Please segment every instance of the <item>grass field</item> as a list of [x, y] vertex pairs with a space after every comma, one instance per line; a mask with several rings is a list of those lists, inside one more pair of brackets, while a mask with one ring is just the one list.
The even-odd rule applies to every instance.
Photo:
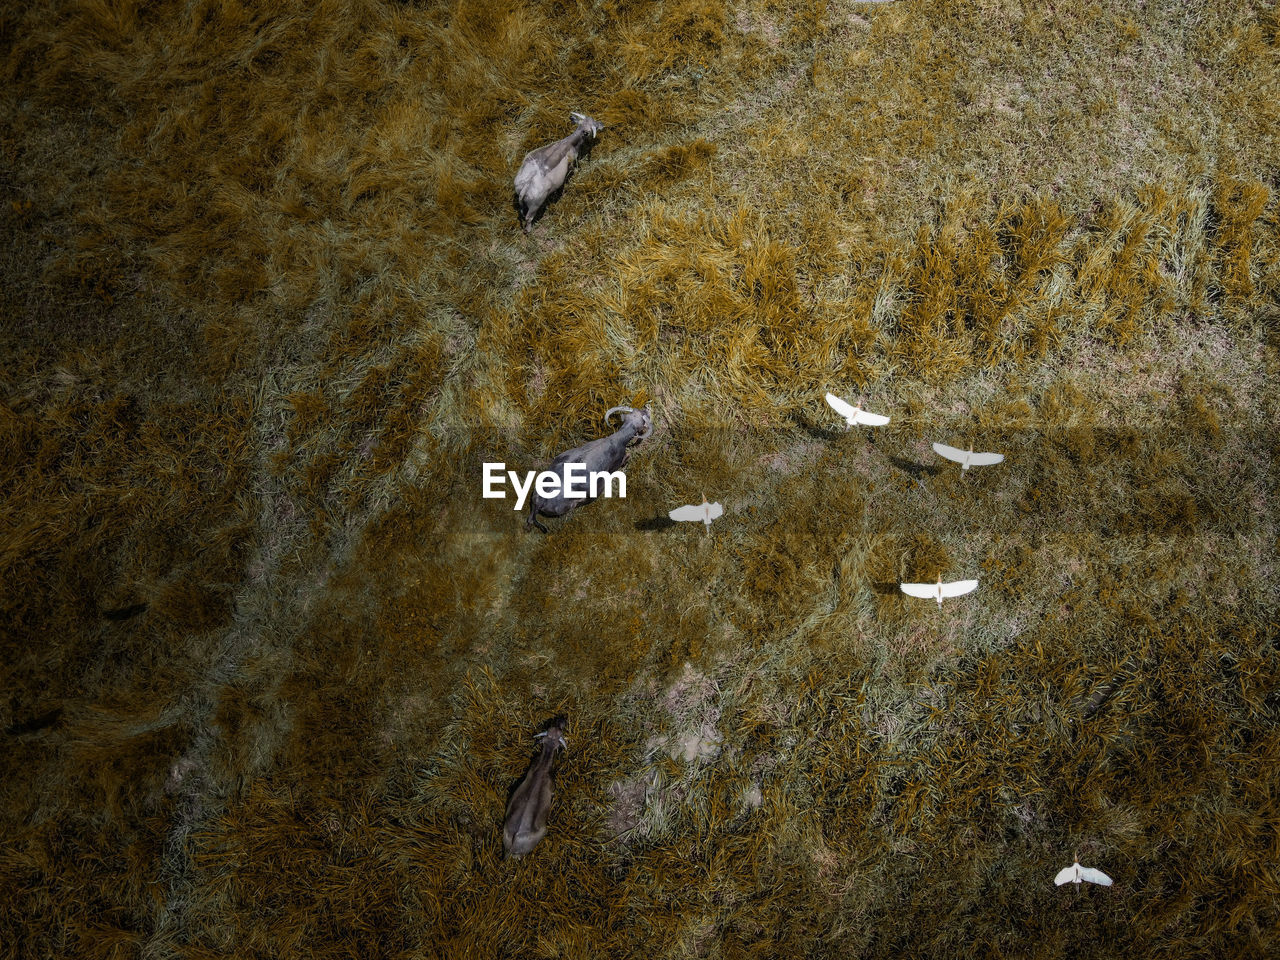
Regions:
[[[1280, 21], [1273, 3], [769, 0], [333, 2], [56, 0], [0, 6], [0, 222], [0, 677], [0, 955], [21, 958], [401, 957], [1272, 957], [1280, 950], [1280, 439]], [[482, 461], [528, 471], [601, 432], [604, 410], [649, 404], [656, 430], [631, 456], [626, 500], [598, 501], [534, 534], [507, 502], [480, 498]], [[522, 861], [502, 860], [503, 808], [548, 719], [569, 717], [546, 840]], [[569, 111], [590, 113], [606, 130], [526, 238], [512, 203], [512, 178], [525, 152], [570, 133]], [[979, 591], [943, 605], [903, 597], [898, 582], [980, 577]], [[846, 432], [821, 399], [828, 389], [893, 418], [886, 428]], [[928, 449], [931, 440], [1007, 453], [1004, 464], [964, 474]], [[727, 509], [709, 533], [664, 518], [704, 494]], [[1111, 888], [1052, 885], [1074, 856], [1116, 878]]]

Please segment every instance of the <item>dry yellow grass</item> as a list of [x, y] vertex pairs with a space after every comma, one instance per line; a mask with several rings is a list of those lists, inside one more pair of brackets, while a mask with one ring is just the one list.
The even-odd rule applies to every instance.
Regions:
[[[621, 1], [262, 4], [61, 0], [0, 10], [0, 223], [0, 576], [3, 580], [0, 938], [16, 956], [954, 956], [959, 954], [1265, 957], [1277, 949], [1280, 711], [1275, 440], [1280, 312], [1280, 23], [1271, 4], [931, 2]], [[597, 503], [530, 537], [508, 503], [479, 499], [482, 460], [527, 470], [599, 431], [601, 413], [616, 403], [651, 404], [657, 431], [632, 457], [626, 500]], [[501, 861], [501, 815], [541, 721], [570, 716], [548, 838], [519, 865]], [[567, 133], [570, 109], [607, 124], [596, 146], [526, 240], [511, 204], [511, 178], [524, 152]], [[980, 593], [939, 609], [902, 597], [897, 581], [980, 576]], [[894, 416], [884, 430], [843, 434], [820, 400], [829, 388]], [[1005, 465], [963, 476], [928, 451], [932, 439], [1003, 450]], [[1118, 879], [1110, 891], [1053, 890], [1049, 881], [1074, 850]], [[663, 524], [667, 509], [705, 494], [728, 508], [710, 536]]]

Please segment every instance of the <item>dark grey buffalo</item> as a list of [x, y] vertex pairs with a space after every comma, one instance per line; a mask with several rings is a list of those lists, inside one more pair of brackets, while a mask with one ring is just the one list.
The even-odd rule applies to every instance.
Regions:
[[560, 715], [545, 732], [536, 736], [544, 741], [539, 757], [531, 766], [509, 800], [503, 831], [503, 843], [506, 856], [517, 859], [530, 852], [547, 833], [546, 823], [552, 798], [552, 788], [550, 774], [553, 759], [558, 749], [567, 748], [567, 741], [563, 734], [566, 719]]
[[569, 171], [587, 142], [594, 139], [604, 125], [581, 113], [573, 112], [570, 116], [577, 126], [571, 134], [556, 142], [529, 152], [525, 157], [515, 177], [514, 184], [521, 212], [524, 232], [528, 233], [536, 216], [551, 195], [563, 186]]
[[595, 498], [589, 495], [585, 498], [567, 497], [563, 492], [566, 485], [566, 469], [569, 464], [583, 464], [583, 471], [575, 471], [580, 486], [584, 474], [588, 477], [594, 473], [610, 473], [620, 470], [628, 462], [630, 454], [628, 446], [633, 440], [646, 440], [652, 432], [651, 414], [647, 408], [637, 410], [628, 406], [610, 408], [604, 419], [607, 426], [614, 413], [622, 413], [622, 422], [619, 428], [609, 436], [597, 439], [565, 452], [555, 458], [547, 470], [560, 476], [560, 494], [549, 498], [541, 497], [534, 488], [531, 492], [532, 506], [524, 527], [536, 526], [544, 533], [549, 532], [537, 518], [540, 514], [549, 517], [562, 517], [577, 507]]

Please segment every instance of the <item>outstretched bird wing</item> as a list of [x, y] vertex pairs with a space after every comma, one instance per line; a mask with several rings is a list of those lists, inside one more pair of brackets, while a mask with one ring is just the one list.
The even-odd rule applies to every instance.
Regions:
[[856, 408], [834, 394], [827, 392], [825, 396], [826, 402], [841, 416], [847, 420], [856, 418], [859, 412]]
[[839, 414], [849, 422], [871, 426], [880, 426], [888, 423], [890, 418], [887, 416], [869, 413], [849, 404], [829, 391], [825, 396], [827, 403]]
[[872, 426], [879, 426], [887, 424], [891, 420], [889, 416], [870, 413], [866, 411], [859, 411], [856, 418], [857, 423]]
[[974, 579], [941, 584], [942, 597], [953, 597], [966, 594], [976, 589], [979, 581]]
[[1112, 886], [1112, 879], [1106, 874], [1099, 870], [1093, 868], [1083, 867], [1080, 870], [1080, 874], [1083, 880], [1093, 883], [1105, 886]]
[[1061, 869], [1056, 876], [1054, 881], [1056, 885], [1060, 886], [1069, 882], [1079, 882], [1078, 864], [1072, 864], [1074, 865]]
[[912, 583], [901, 583], [900, 588], [907, 595], [920, 598], [931, 599], [935, 599], [937, 595], [938, 584]]
[[1002, 462], [1004, 458], [1003, 454], [988, 452], [975, 452], [962, 450], [942, 443], [932, 443], [932, 449], [941, 456], [964, 465], [966, 458], [970, 466], [993, 465]]
[[970, 454], [969, 460], [971, 465], [993, 465], [1002, 462], [1004, 458], [1003, 454], [988, 452], [977, 452]]
[[723, 508], [719, 503], [711, 504], [685, 505], [670, 511], [669, 515], [672, 520], [679, 521], [703, 521], [708, 515], [713, 519], [723, 514]]
[[685, 505], [670, 511], [669, 515], [672, 520], [679, 521], [699, 521], [703, 519], [703, 509], [701, 505]]

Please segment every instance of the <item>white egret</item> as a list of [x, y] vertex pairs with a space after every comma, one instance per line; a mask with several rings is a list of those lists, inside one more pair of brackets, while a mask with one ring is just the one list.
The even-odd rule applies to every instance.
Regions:
[[826, 402], [841, 416], [846, 419], [847, 429], [855, 425], [881, 426], [888, 423], [890, 417], [871, 413], [862, 410], [860, 405], [851, 405], [842, 399], [829, 392], [825, 396]]
[[968, 451], [963, 450], [940, 443], [932, 443], [932, 449], [938, 454], [950, 460], [960, 463], [962, 470], [967, 470], [972, 466], [994, 465], [1003, 461], [1005, 455], [991, 452], [974, 452], [971, 445]]
[[724, 511], [723, 505], [719, 503], [708, 503], [704, 492], [702, 504], [696, 505], [685, 505], [670, 511], [669, 515], [672, 520], [688, 522], [693, 521], [700, 521], [704, 523], [708, 533], [712, 521], [722, 515]]
[[935, 584], [913, 583], [900, 583], [901, 590], [907, 595], [924, 599], [935, 599], [941, 608], [943, 598], [954, 597], [969, 593], [976, 589], [979, 581], [975, 579], [958, 581], [944, 584], [940, 575], [938, 580]]
[[1108, 875], [1097, 869], [1082, 866], [1077, 860], [1073, 865], [1062, 869], [1055, 877], [1055, 885], [1060, 886], [1068, 882], [1078, 884], [1085, 881], [1104, 886], [1111, 886], [1113, 881]]

